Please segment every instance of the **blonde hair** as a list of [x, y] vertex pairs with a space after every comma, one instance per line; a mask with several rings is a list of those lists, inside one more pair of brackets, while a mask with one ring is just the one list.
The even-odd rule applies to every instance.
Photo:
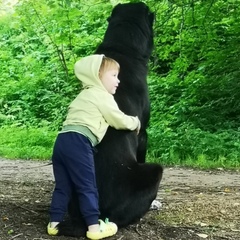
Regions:
[[120, 66], [118, 62], [111, 58], [104, 56], [102, 60], [102, 62], [100, 66], [99, 73], [106, 71], [110, 69], [118, 69], [116, 70], [120, 71]]

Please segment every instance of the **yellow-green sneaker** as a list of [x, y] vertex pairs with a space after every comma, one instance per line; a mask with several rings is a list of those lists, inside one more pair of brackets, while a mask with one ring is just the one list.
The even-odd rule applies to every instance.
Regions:
[[94, 240], [102, 239], [108, 237], [115, 235], [117, 232], [118, 228], [116, 224], [112, 222], [109, 222], [107, 218], [105, 221], [99, 220], [99, 231], [95, 232], [89, 232], [88, 230], [86, 234], [87, 238]]
[[47, 233], [52, 236], [56, 236], [58, 234], [58, 230], [57, 226], [53, 227], [52, 228], [51, 223], [49, 223], [47, 227]]

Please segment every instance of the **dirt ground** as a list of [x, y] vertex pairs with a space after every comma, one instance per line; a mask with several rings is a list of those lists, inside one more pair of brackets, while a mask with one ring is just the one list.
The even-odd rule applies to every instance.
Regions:
[[[157, 199], [162, 203], [161, 210], [149, 211], [139, 223], [124, 229], [120, 229], [116, 236], [108, 239], [115, 240], [185, 240], [211, 239], [218, 240], [236, 240], [240, 239], [240, 172], [227, 172], [221, 169], [207, 172], [189, 169], [173, 168], [166, 168]], [[44, 162], [0, 159], [0, 240], [48, 240], [52, 239], [59, 240], [72, 240], [76, 238], [68, 237], [51, 237], [47, 235], [45, 230], [48, 219], [48, 211], [52, 190], [54, 185], [51, 166], [43, 166]]]

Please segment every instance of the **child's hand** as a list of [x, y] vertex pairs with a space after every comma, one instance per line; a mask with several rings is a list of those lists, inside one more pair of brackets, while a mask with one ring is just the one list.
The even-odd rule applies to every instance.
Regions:
[[138, 121], [138, 125], [136, 129], [134, 130], [137, 132], [137, 136], [139, 134], [141, 127], [141, 123], [138, 117], [137, 116]]

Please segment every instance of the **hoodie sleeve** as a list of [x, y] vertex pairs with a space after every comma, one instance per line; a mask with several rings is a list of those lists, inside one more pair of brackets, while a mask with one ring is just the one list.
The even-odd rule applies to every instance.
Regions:
[[103, 104], [100, 104], [98, 105], [99, 109], [107, 123], [112, 127], [116, 129], [135, 130], [139, 127], [140, 127], [140, 122], [137, 116], [136, 117], [127, 115], [122, 112], [119, 108], [113, 96], [109, 94], [109, 95], [105, 100]]

